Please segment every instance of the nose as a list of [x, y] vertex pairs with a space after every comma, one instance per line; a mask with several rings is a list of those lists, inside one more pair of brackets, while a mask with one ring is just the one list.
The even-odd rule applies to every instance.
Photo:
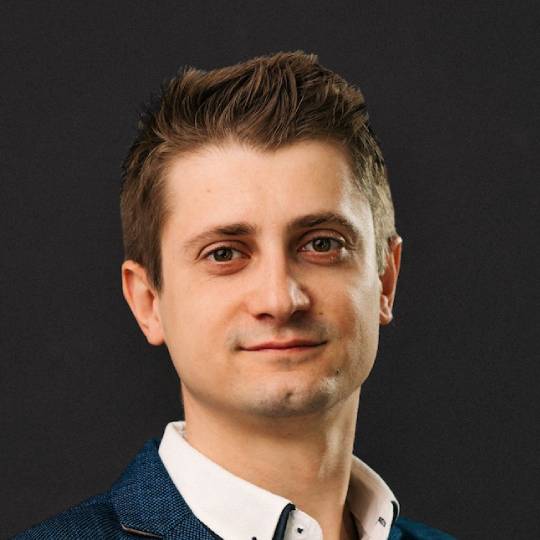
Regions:
[[286, 323], [296, 312], [309, 310], [311, 304], [311, 300], [299, 279], [291, 270], [290, 264], [285, 254], [281, 253], [277, 254], [273, 253], [261, 261], [257, 273], [257, 278], [254, 283], [249, 296], [248, 305], [250, 312], [257, 318], [271, 318], [280, 323]]

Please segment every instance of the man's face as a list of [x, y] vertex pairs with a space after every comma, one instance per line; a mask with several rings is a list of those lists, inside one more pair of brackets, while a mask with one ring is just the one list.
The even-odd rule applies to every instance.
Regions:
[[[221, 147], [209, 146], [174, 160], [167, 179], [167, 202], [172, 211], [162, 234], [163, 289], [156, 302], [162, 334], [182, 383], [184, 399], [219, 411], [271, 417], [306, 414], [329, 408], [358, 389], [370, 372], [377, 351], [381, 284], [377, 274], [372, 217], [366, 198], [352, 184], [350, 168], [343, 150], [326, 142], [300, 142], [269, 153], [232, 143]], [[351, 224], [357, 235], [341, 222], [303, 223], [290, 226], [301, 218], [325, 213], [339, 215]], [[287, 342], [294, 339], [305, 339], [319, 344], [298, 348], [246, 350], [270, 342]], [[248, 228], [218, 232], [193, 240], [207, 230], [240, 222]]]

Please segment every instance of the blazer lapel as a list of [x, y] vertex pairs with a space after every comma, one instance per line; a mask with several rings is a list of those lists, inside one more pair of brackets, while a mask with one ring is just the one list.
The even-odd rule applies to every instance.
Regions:
[[179, 538], [203, 540], [214, 540], [218, 537], [195, 517], [170, 478], [159, 456], [159, 439], [150, 439], [144, 446], [111, 489], [111, 500], [122, 529], [132, 534], [148, 538], [159, 538], [168, 539]]

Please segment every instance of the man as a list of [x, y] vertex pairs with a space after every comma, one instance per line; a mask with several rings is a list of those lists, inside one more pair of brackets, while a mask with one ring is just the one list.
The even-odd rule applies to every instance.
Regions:
[[207, 73], [189, 68], [169, 83], [141, 121], [138, 136], [125, 161], [121, 206], [125, 253], [122, 274], [123, 294], [150, 345], [166, 344], [180, 379], [186, 421], [169, 423], [162, 439], [149, 441], [113, 488], [27, 531], [16, 538], [135, 538], [257, 540], [288, 539], [324, 540], [432, 538], [452, 538], [440, 531], [400, 517], [398, 502], [389, 487], [374, 471], [352, 454], [360, 390], [370, 371], [377, 351], [379, 326], [390, 323], [403, 243], [394, 228], [393, 206], [380, 147], [369, 125], [363, 96], [340, 77], [318, 64], [316, 56], [299, 53], [279, 53]]

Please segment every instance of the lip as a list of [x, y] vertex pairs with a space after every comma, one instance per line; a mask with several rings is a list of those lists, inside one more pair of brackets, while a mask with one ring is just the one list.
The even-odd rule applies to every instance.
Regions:
[[321, 342], [310, 340], [297, 339], [284, 342], [267, 342], [256, 345], [255, 346], [243, 349], [247, 351], [274, 351], [278, 350], [287, 351], [302, 351], [311, 349], [326, 343], [327, 342]]

